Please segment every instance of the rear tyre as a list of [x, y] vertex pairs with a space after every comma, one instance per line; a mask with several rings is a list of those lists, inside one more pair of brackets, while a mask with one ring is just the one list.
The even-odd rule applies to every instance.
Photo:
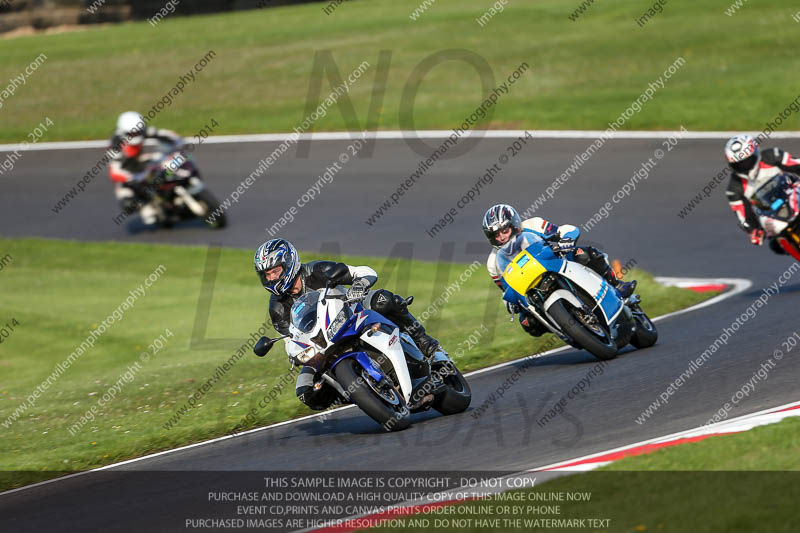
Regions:
[[447, 386], [446, 390], [436, 395], [432, 407], [445, 416], [462, 412], [468, 408], [471, 402], [471, 391], [469, 385], [463, 375], [455, 368], [455, 373], [448, 375], [444, 380], [445, 385]]
[[[219, 202], [208, 190], [204, 189], [195, 195], [195, 199], [206, 207], [206, 214], [203, 220], [212, 228], [219, 229], [226, 227], [227, 223], [227, 218], [225, 213], [218, 213], [220, 206]], [[213, 220], [208, 219], [213, 216]]]
[[649, 347], [655, 344], [658, 338], [658, 333], [656, 327], [648, 317], [637, 307], [634, 311], [635, 331], [630, 343], [632, 345], [637, 348], [644, 348]]
[[565, 305], [564, 301], [556, 301], [549, 309], [548, 313], [564, 332], [580, 346], [602, 360], [609, 360], [615, 358], [617, 354], [617, 347], [615, 342], [607, 333], [602, 337], [588, 330], [587, 327], [576, 314], [574, 307]]
[[334, 369], [334, 374], [341, 387], [350, 392], [351, 400], [364, 412], [388, 431], [399, 431], [407, 428], [410, 424], [410, 412], [407, 407], [404, 399], [394, 388], [383, 382], [377, 383], [368, 375], [354, 359], [349, 358], [340, 362]]

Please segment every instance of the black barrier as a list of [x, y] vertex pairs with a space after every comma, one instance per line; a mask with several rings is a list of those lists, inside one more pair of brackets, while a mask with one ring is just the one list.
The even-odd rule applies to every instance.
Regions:
[[[718, 531], [725, 523], [749, 524], [761, 531], [796, 531], [796, 502], [800, 494], [800, 472], [594, 472], [566, 477], [557, 472], [531, 472], [520, 474], [496, 471], [424, 472], [407, 471], [383, 472], [314, 471], [304, 472], [205, 472], [117, 471], [94, 472], [25, 490], [0, 495], [0, 522], [14, 531], [289, 531], [333, 527], [349, 530], [374, 526], [431, 531], [476, 530], [546, 530], [554, 528], [566, 531]], [[307, 457], [308, 467], [324, 458]], [[220, 444], [219, 455], [224, 462], [224, 444]]]

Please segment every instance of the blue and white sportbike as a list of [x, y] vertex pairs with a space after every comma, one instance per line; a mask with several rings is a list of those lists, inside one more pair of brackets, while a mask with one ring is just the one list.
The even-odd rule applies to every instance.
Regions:
[[[363, 306], [360, 298], [348, 299], [343, 287], [312, 290], [299, 298], [291, 308], [289, 335], [273, 339], [262, 337], [253, 349], [256, 354], [263, 357], [277, 340], [287, 338], [286, 347], [293, 369], [295, 364], [310, 366], [339, 393], [341, 403], [353, 403], [389, 431], [403, 430], [410, 425], [410, 413], [432, 408], [446, 415], [462, 412], [469, 406], [471, 399], [470, 387], [445, 351], [438, 350], [433, 357], [425, 357], [408, 334], [400, 332], [398, 326], [382, 315]], [[405, 303], [411, 304], [412, 296]]]
[[600, 359], [606, 360], [616, 357], [618, 350], [629, 343], [638, 348], [648, 347], [656, 342], [658, 335], [656, 328], [639, 306], [640, 298], [636, 293], [624, 300], [615, 288], [591, 269], [568, 259], [558, 252], [555, 243], [551, 244], [534, 232], [524, 230], [504, 246], [497, 253], [497, 265], [505, 286], [504, 300], [518, 305], [566, 343], [574, 347], [587, 350]]

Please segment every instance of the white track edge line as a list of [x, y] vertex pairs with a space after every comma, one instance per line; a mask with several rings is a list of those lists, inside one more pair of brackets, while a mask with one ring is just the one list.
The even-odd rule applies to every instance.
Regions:
[[671, 441], [701, 432], [700, 434], [710, 435], [726, 433], [722, 430], [726, 426], [736, 424], [746, 420], [767, 414], [771, 414], [782, 410], [800, 405], [800, 401], [794, 401], [789, 403], [769, 408], [712, 424], [701, 426], [646, 440], [626, 445], [612, 449], [583, 456], [564, 461], [537, 467], [528, 470], [525, 472], [538, 472], [551, 470], [567, 464], [586, 460], [630, 449], [648, 445]]
[[[356, 407], [354, 404], [343, 407], [276, 423], [238, 433], [223, 436], [134, 458], [85, 471], [78, 472], [5, 491], [0, 493], [0, 497], [10, 494], [56, 482], [141, 461], [221, 441], [315, 418], [323, 416], [328, 416], [332, 413]], [[655, 321], [680, 314], [687, 313], [706, 306], [711, 302], [717, 303], [747, 289], [752, 284], [751, 280], [734, 278], [725, 280], [738, 282], [739, 286], [708, 300], [684, 309], [651, 319]], [[469, 377], [512, 365], [525, 360], [531, 356], [526, 356], [515, 360], [502, 363], [467, 373], [464, 377]], [[538, 358], [570, 348], [568, 345], [534, 355]], [[689, 278], [701, 282], [723, 282], [723, 279], [711, 278], [707, 279], [697, 278]]]
[[[412, 131], [394, 130], [371, 132], [326, 132], [304, 133], [299, 135], [299, 140], [330, 141], [352, 140], [366, 136], [379, 140], [396, 140], [417, 138], [422, 139], [444, 139], [453, 134], [453, 130], [426, 130]], [[606, 131], [594, 130], [470, 130], [488, 138], [514, 138], [524, 135], [528, 132], [535, 138], [544, 139], [580, 139], [593, 140], [605, 135]], [[686, 139], [727, 139], [742, 132], [740, 131], [619, 131], [611, 133], [609, 138], [617, 140], [652, 139], [663, 139], [676, 136]], [[281, 142], [288, 139], [292, 133], [264, 133], [258, 134], [224, 135], [207, 137], [202, 143], [214, 144], [268, 142]], [[60, 141], [31, 144], [24, 150], [31, 151], [58, 150], [96, 148], [107, 148], [110, 142], [106, 140], [86, 140], [82, 141]], [[800, 131], [772, 132], [769, 138], [800, 138]], [[0, 144], [0, 153], [20, 149], [20, 143], [14, 144]]]

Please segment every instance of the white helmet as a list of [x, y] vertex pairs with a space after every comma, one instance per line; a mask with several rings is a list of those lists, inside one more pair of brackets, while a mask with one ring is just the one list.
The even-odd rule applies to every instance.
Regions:
[[126, 156], [131, 157], [137, 156], [141, 150], [144, 140], [146, 125], [144, 117], [136, 111], [128, 111], [123, 113], [118, 117], [116, 131], [116, 135], [121, 138], [122, 149]]
[[731, 168], [735, 173], [747, 175], [752, 180], [758, 172], [759, 164], [761, 159], [756, 140], [751, 135], [743, 134], [734, 137], [729, 140], [725, 147], [725, 156]]

